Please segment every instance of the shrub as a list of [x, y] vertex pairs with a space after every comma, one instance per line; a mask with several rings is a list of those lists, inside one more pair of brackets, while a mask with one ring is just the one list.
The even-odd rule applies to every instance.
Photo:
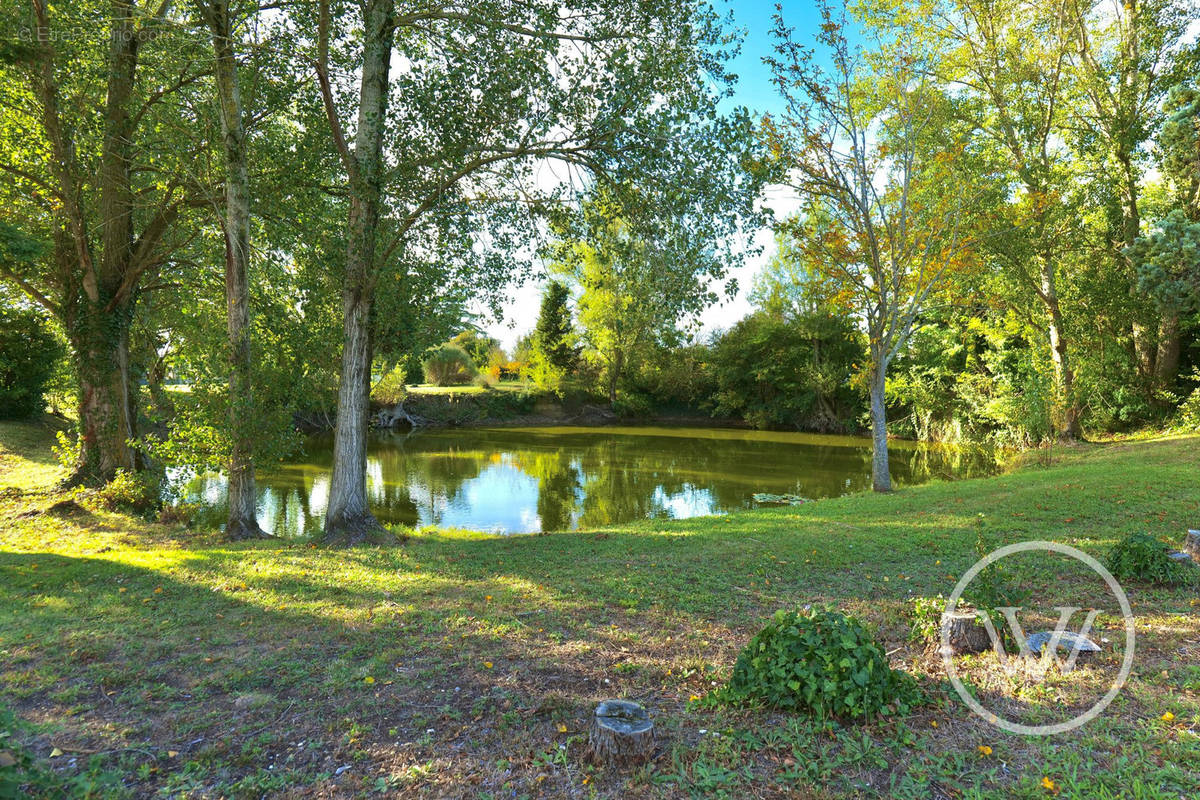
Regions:
[[862, 343], [852, 321], [825, 314], [808, 314], [784, 321], [760, 312], [740, 321], [715, 343], [712, 353], [712, 379], [717, 386], [714, 397], [716, 414], [739, 416], [757, 428], [788, 428], [826, 432], [845, 432], [853, 430], [862, 407], [862, 396], [851, 384], [856, 364], [863, 364], [864, 354]]
[[394, 406], [404, 401], [407, 395], [406, 386], [406, 368], [403, 364], [399, 364], [385, 374], [373, 388], [371, 392], [371, 400], [385, 406]]
[[807, 710], [819, 716], [855, 719], [888, 713], [910, 706], [917, 697], [916, 682], [908, 675], [890, 669], [884, 651], [858, 621], [833, 610], [778, 611], [772, 621], [756, 635], [738, 657], [726, 694], [730, 700], [759, 700], [771, 707], [786, 710]]
[[98, 505], [107, 510], [142, 514], [158, 508], [160, 504], [157, 490], [145, 473], [118, 470], [113, 479], [97, 491], [94, 496]]
[[1194, 370], [1189, 380], [1197, 385], [1179, 405], [1175, 422], [1177, 427], [1186, 431], [1200, 431], [1200, 368]]
[[478, 373], [478, 369], [469, 355], [462, 348], [447, 343], [430, 348], [425, 354], [422, 360], [422, 365], [427, 382], [437, 386], [462, 385], [470, 383]]
[[63, 354], [63, 349], [57, 338], [50, 332], [45, 318], [34, 311], [15, 307], [0, 307], [0, 418], [23, 418], [31, 416], [43, 410], [45, 389], [56, 373]]
[[1106, 560], [1106, 568], [1118, 579], [1172, 584], [1193, 582], [1197, 580], [1197, 568], [1191, 563], [1174, 561], [1169, 556], [1169, 547], [1158, 539], [1145, 532], [1133, 532], [1122, 538], [1110, 551]]
[[910, 641], [928, 644], [937, 643], [941, 635], [942, 616], [945, 611], [946, 599], [941, 594], [931, 597], [914, 597], [909, 601], [912, 624], [909, 637]]

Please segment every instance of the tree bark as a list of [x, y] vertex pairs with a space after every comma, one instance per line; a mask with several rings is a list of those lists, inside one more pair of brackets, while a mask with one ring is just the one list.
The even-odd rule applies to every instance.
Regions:
[[80, 389], [78, 412], [80, 456], [68, 481], [73, 484], [102, 484], [112, 479], [118, 470], [134, 471], [140, 466], [136, 453], [128, 444], [135, 435], [128, 366], [128, 324], [123, 313], [103, 313], [102, 309], [88, 308], [83, 318], [69, 329]]
[[886, 384], [886, 363], [876, 363], [870, 386], [870, 411], [872, 430], [873, 453], [872, 458], [872, 485], [875, 492], [883, 493], [892, 492], [887, 441], [885, 388]]
[[1081, 437], [1080, 413], [1074, 387], [1074, 374], [1071, 364], [1065, 335], [1063, 318], [1057, 292], [1055, 268], [1049, 254], [1041, 257], [1041, 295], [1049, 317], [1048, 331], [1054, 374], [1057, 399], [1062, 403], [1063, 416], [1059, 432], [1061, 439], [1073, 441]]
[[610, 407], [615, 407], [617, 396], [617, 390], [620, 374], [623, 368], [623, 353], [619, 348], [614, 354], [608, 378], [608, 384], [607, 391]]
[[1174, 387], [1178, 373], [1181, 351], [1181, 337], [1179, 311], [1174, 310], [1168, 310], [1163, 312], [1159, 330], [1157, 356], [1155, 366], [1157, 387], [1169, 390]]
[[228, 0], [212, 0], [201, 5], [211, 31], [215, 61], [215, 77], [222, 128], [226, 176], [224, 235], [225, 239], [225, 286], [230, 367], [229, 380], [229, 416], [231, 447], [228, 468], [228, 515], [224, 537], [235, 540], [266, 537], [257, 521], [253, 435], [254, 413], [248, 271], [250, 248], [250, 194], [242, 106], [232, 34], [232, 23]]
[[368, 0], [364, 9], [365, 36], [357, 129], [354, 143], [343, 296], [343, 319], [344, 333], [329, 503], [326, 514], [324, 536], [326, 543], [348, 545], [380, 540], [383, 528], [370, 512], [366, 496], [366, 445], [368, 425], [371, 348], [371, 319], [376, 267], [376, 231], [380, 212], [384, 123], [388, 100], [388, 78], [394, 31], [393, 0]]
[[980, 622], [974, 611], [961, 611], [943, 617], [942, 628], [945, 632], [950, 654], [957, 655], [981, 653], [991, 648], [992, 644], [986, 628]]
[[645, 710], [639, 704], [622, 700], [607, 700], [599, 704], [592, 718], [586, 755], [589, 761], [601, 765], [620, 767], [633, 766], [647, 762], [653, 754], [655, 743], [654, 725]]
[[[69, 480], [73, 483], [102, 483], [112, 479], [118, 470], [136, 471], [142, 464], [130, 443], [136, 436], [135, 404], [129, 375], [129, 331], [134, 302], [123, 284], [133, 261], [133, 193], [131, 185], [132, 122], [130, 113], [138, 55], [139, 38], [133, 30], [133, 10], [129, 3], [116, 0], [112, 5], [112, 27], [109, 44], [108, 71], [103, 121], [103, 142], [98, 173], [101, 257], [94, 260], [72, 170], [73, 154], [58, 117], [58, 91], [52, 53], [46, 55], [39, 88], [43, 107], [43, 123], [56, 160], [56, 176], [66, 198], [67, 228], [55, 239], [67, 278], [63, 287], [63, 317], [73, 349], [80, 388], [79, 409], [80, 457]], [[49, 24], [39, 15], [39, 26]]]

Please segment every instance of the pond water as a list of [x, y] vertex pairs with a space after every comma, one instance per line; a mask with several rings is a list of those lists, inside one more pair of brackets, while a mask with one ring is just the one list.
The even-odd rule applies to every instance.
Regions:
[[[688, 427], [505, 427], [501, 428], [433, 429], [373, 434], [368, 451], [367, 490], [373, 512], [384, 523], [516, 533], [589, 528], [643, 518], [683, 518], [754, 507], [753, 493], [795, 494], [815, 500], [869, 489], [871, 450], [867, 439], [802, 434]], [[332, 435], [319, 435], [308, 438], [302, 458], [258, 474], [258, 520], [264, 529], [282, 536], [309, 535], [319, 530], [327, 503], [332, 460]], [[900, 442], [890, 447], [893, 482], [899, 486], [995, 472], [994, 461], [983, 452]], [[223, 523], [224, 480], [216, 474], [190, 480], [183, 493], [184, 500], [202, 503], [205, 522]]]

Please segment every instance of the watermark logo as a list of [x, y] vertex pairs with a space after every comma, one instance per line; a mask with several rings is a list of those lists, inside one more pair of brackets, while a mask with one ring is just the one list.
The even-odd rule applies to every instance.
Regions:
[[[1126, 594], [1111, 573], [1096, 559], [1077, 549], [1059, 543], [1044, 541], [1030, 541], [1013, 544], [997, 549], [978, 561], [961, 577], [947, 601], [941, 628], [941, 653], [947, 674], [958, 695], [977, 715], [1003, 730], [1024, 735], [1052, 735], [1078, 728], [1101, 714], [1123, 688], [1132, 670], [1135, 645], [1134, 617]], [[967, 688], [958, 672], [950, 644], [950, 620], [964, 593], [980, 572], [1001, 559], [1019, 553], [1037, 551], [1057, 553], [1079, 560], [1102, 578], [1120, 606], [1125, 628], [1124, 658], [1117, 675], [1106, 694], [1084, 712], [1066, 721], [1042, 725], [1028, 725], [1005, 718], [986, 708]], [[1026, 636], [1019, 620], [1017, 607], [995, 608], [1003, 617], [1019, 649], [1019, 656], [1027, 659], [1037, 650], [1042, 654], [1031, 673], [1034, 678], [1041, 680], [1053, 662], [1065, 673], [1073, 670], [1080, 653], [1091, 644], [1087, 637], [1100, 611], [1092, 609], [1086, 614], [1078, 631], [1068, 630], [1072, 620], [1082, 607], [1055, 606], [1060, 615], [1053, 633]], [[976, 611], [1002, 665], [1008, 666], [1010, 662], [1001, 637], [989, 615], [982, 611]], [[1071, 651], [1065, 659], [1059, 659], [1060, 645]]]

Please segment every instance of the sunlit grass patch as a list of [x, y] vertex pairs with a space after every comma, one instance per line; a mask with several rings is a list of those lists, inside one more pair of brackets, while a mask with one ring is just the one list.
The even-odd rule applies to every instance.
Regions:
[[[1074, 449], [1051, 466], [980, 480], [678, 522], [648, 521], [601, 530], [522, 537], [497, 537], [462, 531], [418, 531], [399, 547], [328, 550], [297, 541], [226, 545], [208, 533], [100, 511], [58, 516], [45, 513], [56, 497], [46, 492], [50, 473], [17, 466], [0, 477], [23, 485], [20, 498], [0, 500], [0, 680], [3, 699], [38, 729], [22, 736], [44, 765], [65, 772], [85, 769], [85, 760], [46, 759], [53, 748], [103, 751], [101, 768], [118, 771], [129, 797], [178, 792], [266, 795], [294, 787], [341, 796], [391, 790], [419, 796], [505, 794], [555, 797], [586, 789], [602, 796], [692, 796], [1045, 797], [1048, 778], [1062, 797], [1103, 797], [1115, 785], [1144, 798], [1188, 797], [1200, 792], [1200, 624], [1194, 591], [1135, 583], [1126, 587], [1138, 618], [1138, 656], [1129, 685], [1100, 719], [1062, 738], [1032, 739], [1001, 733], [967, 711], [945, 685], [940, 659], [909, 642], [908, 598], [946, 594], [974, 559], [979, 524], [995, 546], [1032, 537], [1063, 541], [1099, 557], [1129, 530], [1178, 539], [1200, 511], [1197, 438]], [[916, 676], [931, 700], [904, 717], [855, 726], [746, 709], [703, 710], [696, 701], [724, 683], [739, 649], [776, 609], [828, 603], [865, 620], [896, 666]], [[598, 772], [581, 761], [588, 716], [599, 698], [632, 696], [650, 708], [662, 734], [660, 758], [629, 775]], [[987, 698], [1014, 705], [1032, 720], [1049, 719], [1094, 695], [1106, 673], [1090, 665], [1037, 686], [1014, 680], [987, 655], [963, 663]], [[1100, 604], [1086, 574], [1033, 558], [1016, 563], [1019, 576], [1037, 593], [1066, 588]], [[1107, 612], [1098, 619], [1110, 641], [1115, 620]], [[30, 433], [21, 452], [37, 453], [37, 434]]]

